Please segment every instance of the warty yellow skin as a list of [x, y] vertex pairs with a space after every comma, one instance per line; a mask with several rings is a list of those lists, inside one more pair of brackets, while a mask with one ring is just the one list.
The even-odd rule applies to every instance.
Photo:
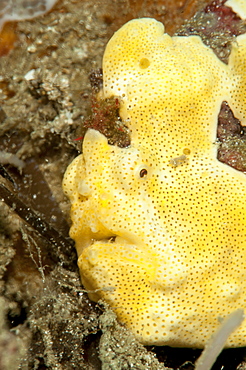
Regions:
[[[69, 234], [75, 240], [79, 258], [78, 263], [83, 284], [90, 292], [91, 300], [105, 299], [116, 313], [119, 320], [129, 328], [144, 345], [164, 345], [202, 348], [219, 325], [221, 319], [238, 308], [246, 308], [246, 175], [217, 160], [216, 134], [218, 115], [222, 102], [227, 101], [237, 118], [246, 124], [246, 35], [238, 36], [233, 47], [228, 65], [221, 62], [209, 48], [204, 45], [199, 36], [171, 37], [164, 33], [163, 25], [153, 19], [145, 18], [128, 22], [112, 37], [106, 48], [103, 60], [103, 97], [119, 97], [121, 104], [120, 115], [131, 131], [131, 145], [125, 149], [109, 145], [105, 136], [92, 129], [87, 130], [83, 143], [83, 154], [76, 158], [67, 169], [63, 184], [64, 192], [70, 197], [72, 226]], [[227, 340], [227, 347], [246, 346], [246, 320]]]

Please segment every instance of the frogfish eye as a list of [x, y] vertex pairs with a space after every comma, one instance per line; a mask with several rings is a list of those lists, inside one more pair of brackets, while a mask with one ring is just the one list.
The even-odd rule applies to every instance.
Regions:
[[140, 178], [142, 178], [146, 176], [147, 176], [148, 172], [147, 169], [143, 168], [144, 169], [141, 169], [139, 174]]

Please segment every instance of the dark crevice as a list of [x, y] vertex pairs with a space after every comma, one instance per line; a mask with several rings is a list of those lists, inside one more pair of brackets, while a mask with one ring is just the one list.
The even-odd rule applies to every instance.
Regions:
[[186, 21], [176, 34], [179, 36], [185, 36], [196, 35], [200, 36], [204, 44], [212, 49], [213, 51], [220, 60], [227, 64], [230, 55], [232, 44], [235, 40], [235, 37], [240, 35], [246, 32], [246, 23], [235, 14], [231, 8], [225, 5], [225, 0], [215, 0], [203, 10], [196, 13], [194, 17]]
[[220, 145], [219, 146], [217, 156], [218, 160], [240, 171], [245, 172], [246, 170], [246, 127], [242, 126], [240, 120], [235, 117], [233, 112], [228, 103], [224, 101], [221, 106], [220, 112], [218, 116], [217, 139]]
[[27, 317], [26, 309], [24, 307], [20, 307], [19, 312], [18, 314], [13, 315], [13, 314], [10, 310], [7, 315], [7, 318], [9, 326], [11, 329], [18, 326], [18, 325], [22, 324], [26, 321]]

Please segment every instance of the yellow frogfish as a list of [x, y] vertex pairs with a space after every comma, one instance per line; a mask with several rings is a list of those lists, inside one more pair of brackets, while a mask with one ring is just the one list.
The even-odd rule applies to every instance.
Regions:
[[[104, 299], [116, 313], [119, 321], [129, 328], [142, 343], [148, 345], [164, 345], [202, 348], [220, 325], [221, 320], [239, 308], [246, 308], [246, 175], [217, 160], [218, 144], [216, 140], [218, 116], [222, 102], [226, 101], [242, 125], [246, 125], [246, 35], [237, 36], [227, 64], [219, 60], [212, 50], [203, 44], [199, 36], [170, 36], [164, 32], [164, 25], [153, 19], [145, 18], [130, 21], [113, 35], [106, 48], [103, 60], [103, 98], [119, 97], [121, 119], [130, 129], [131, 144], [124, 148], [109, 144], [106, 137], [94, 129], [89, 129], [84, 137], [82, 154], [75, 158], [66, 171], [63, 183], [64, 192], [70, 198], [72, 223], [70, 235], [76, 242], [81, 279], [92, 300]], [[246, 346], [246, 319], [242, 324], [227, 340], [226, 347]]]

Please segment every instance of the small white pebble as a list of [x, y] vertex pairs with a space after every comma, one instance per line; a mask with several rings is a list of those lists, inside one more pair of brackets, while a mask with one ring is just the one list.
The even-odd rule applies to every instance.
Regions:
[[33, 69], [29, 71], [28, 71], [24, 77], [27, 81], [30, 81], [35, 79], [35, 71], [37, 70]]
[[34, 45], [30, 45], [27, 49], [27, 51], [31, 53], [35, 53], [37, 49], [36, 48]]

